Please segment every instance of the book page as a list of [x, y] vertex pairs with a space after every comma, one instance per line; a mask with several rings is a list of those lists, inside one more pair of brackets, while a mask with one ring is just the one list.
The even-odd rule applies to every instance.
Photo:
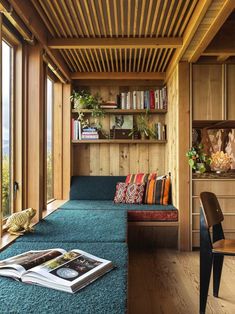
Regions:
[[20, 269], [28, 270], [34, 267], [44, 263], [61, 255], [66, 252], [64, 250], [60, 249], [52, 249], [48, 250], [34, 251], [29, 251], [16, 256], [11, 257], [11, 258], [0, 261], [0, 269], [3, 268], [8, 268], [13, 267], [11, 268], [16, 268], [15, 265], [20, 266], [19, 270]]

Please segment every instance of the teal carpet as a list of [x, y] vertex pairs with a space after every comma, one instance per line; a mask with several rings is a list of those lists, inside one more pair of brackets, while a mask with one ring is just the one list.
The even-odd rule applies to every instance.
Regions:
[[104, 201], [96, 200], [92, 201], [88, 200], [72, 200], [68, 201], [59, 208], [61, 209], [80, 210], [129, 210], [127, 211], [134, 210], [138, 210], [142, 211], [147, 210], [178, 210], [172, 205], [158, 205], [136, 204], [116, 204], [111, 200], [102, 200]]
[[88, 210], [90, 211], [82, 210], [65, 210], [67, 211], [58, 210], [39, 222], [35, 227], [34, 233], [28, 233], [18, 238], [17, 242], [71, 242], [125, 242], [127, 238], [127, 212], [124, 210], [111, 210], [107, 211], [103, 210]]
[[113, 270], [89, 285], [75, 294], [71, 294], [33, 285], [28, 285], [8, 278], [0, 277], [0, 313], [3, 314], [60, 314], [64, 313], [69, 314], [122, 314], [126, 313], [127, 284], [127, 249], [126, 244], [122, 243], [63, 243], [59, 242], [35, 243], [25, 243], [19, 242], [12, 245], [0, 254], [0, 259], [4, 259], [21, 253], [26, 251], [33, 250], [53, 248], [59, 247], [67, 250], [77, 248], [107, 259], [112, 260], [117, 267]]

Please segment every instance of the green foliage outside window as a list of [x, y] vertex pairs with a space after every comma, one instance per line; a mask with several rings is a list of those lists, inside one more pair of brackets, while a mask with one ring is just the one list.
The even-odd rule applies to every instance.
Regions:
[[5, 217], [9, 216], [11, 212], [10, 205], [10, 163], [9, 156], [5, 155], [3, 158], [2, 163], [2, 205], [3, 217]]

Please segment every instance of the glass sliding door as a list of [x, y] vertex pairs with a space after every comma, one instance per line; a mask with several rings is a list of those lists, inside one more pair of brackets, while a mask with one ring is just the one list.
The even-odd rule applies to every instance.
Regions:
[[1, 123], [2, 133], [2, 154], [1, 158], [2, 178], [1, 205], [2, 206], [3, 218], [7, 217], [11, 214], [13, 205], [12, 202], [13, 199], [12, 194], [12, 169], [13, 159], [12, 151], [13, 144], [12, 137], [13, 131], [12, 120], [12, 108], [13, 90], [12, 86], [13, 80], [12, 62], [13, 54], [13, 48], [4, 41], [2, 41], [2, 106], [2, 119]]
[[47, 189], [46, 187], [47, 193], [47, 201], [54, 199], [54, 184], [53, 175], [54, 171], [53, 166], [53, 92], [54, 86], [53, 81], [49, 78], [47, 78], [47, 120], [46, 130], [47, 144], [47, 149], [46, 147], [47, 153], [47, 160], [46, 158], [47, 168], [46, 166], [47, 172], [46, 176], [47, 178]]

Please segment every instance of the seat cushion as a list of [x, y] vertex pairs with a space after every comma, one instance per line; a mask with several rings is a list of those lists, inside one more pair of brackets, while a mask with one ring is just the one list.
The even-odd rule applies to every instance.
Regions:
[[29, 313], [33, 314], [64, 313], [107, 313], [122, 314], [126, 312], [127, 295], [127, 246], [123, 243], [65, 243], [56, 242], [36, 243], [34, 242], [30, 243], [16, 242], [0, 253], [0, 259], [4, 259], [31, 250], [36, 250], [52, 248], [64, 248], [65, 250], [80, 249], [92, 254], [112, 261], [116, 267], [115, 269], [98, 279], [75, 294], [71, 294], [47, 288], [34, 285], [30, 285], [16, 281], [10, 278], [0, 277], [0, 314], [7, 314], [12, 313], [16, 314]]
[[110, 211], [98, 210], [57, 210], [38, 223], [35, 227], [35, 233], [28, 233], [16, 240], [18, 242], [122, 242], [126, 241], [127, 227], [127, 214], [125, 210], [108, 210]]
[[59, 209], [62, 210], [77, 210], [81, 209], [88, 210], [124, 210], [133, 211], [131, 210], [142, 211], [150, 210], [154, 211], [163, 210], [161, 211], [170, 210], [177, 211], [176, 207], [172, 205], [158, 205], [154, 204], [150, 205], [146, 204], [115, 204], [113, 201], [109, 200], [102, 200], [104, 201], [99, 200], [93, 201], [95, 200], [70, 200], [63, 204]]
[[73, 200], [113, 200], [115, 195], [116, 187], [117, 182], [124, 182], [126, 177], [124, 176], [74, 176], [71, 178], [70, 199]]

